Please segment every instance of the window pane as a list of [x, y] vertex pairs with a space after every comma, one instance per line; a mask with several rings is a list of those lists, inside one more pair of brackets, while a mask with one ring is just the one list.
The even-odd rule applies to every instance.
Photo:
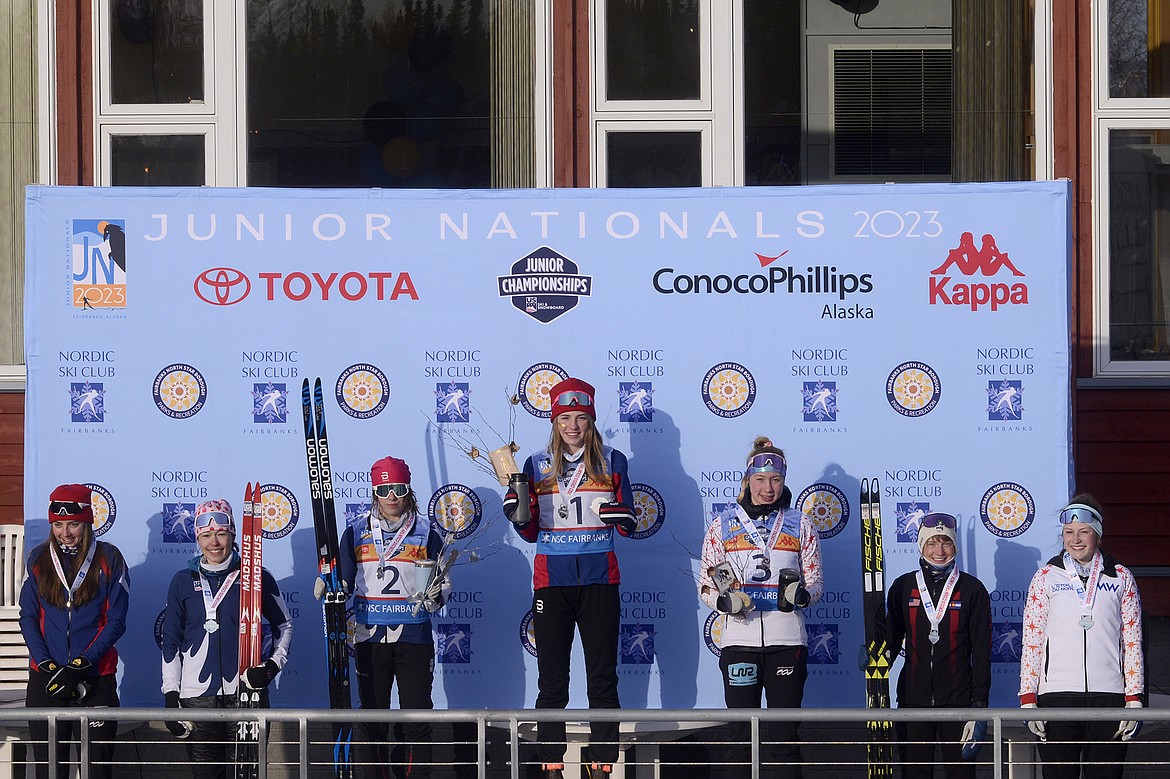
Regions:
[[204, 101], [204, 24], [202, 0], [191, 2], [170, 2], [166, 0], [110, 0], [111, 98], [115, 104], [154, 104], [199, 103]]
[[490, 98], [489, 23], [483, 3], [460, 0], [389, 0], [373, 3], [303, 0], [292, 14], [286, 4], [253, 0], [247, 5], [248, 45], [248, 185], [483, 188], [490, 186]]
[[606, 0], [606, 95], [609, 100], [693, 100], [700, 98], [699, 19], [698, 0]]
[[1112, 360], [1170, 360], [1170, 329], [1167, 322], [1167, 311], [1170, 306], [1170, 130], [1112, 130], [1109, 136], [1109, 183], [1110, 347]]
[[1166, 3], [1146, 0], [1109, 0], [1108, 21], [1109, 97], [1122, 98], [1165, 97], [1170, 95], [1170, 58], [1167, 54], [1167, 46], [1170, 42], [1170, 9], [1165, 8]]
[[801, 184], [802, 179], [801, 162], [801, 85], [802, 81], [800, 9], [798, 0], [744, 0], [745, 159], [745, 185]]
[[702, 185], [702, 161], [701, 134], [697, 132], [612, 132], [607, 134], [607, 187], [697, 187]]
[[205, 137], [201, 135], [116, 135], [111, 137], [111, 183], [116, 186], [203, 186], [206, 182], [206, 170]]

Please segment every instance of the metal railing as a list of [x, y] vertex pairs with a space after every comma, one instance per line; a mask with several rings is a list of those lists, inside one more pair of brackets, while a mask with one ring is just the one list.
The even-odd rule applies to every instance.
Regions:
[[[0, 731], [20, 731], [19, 744], [32, 744], [24, 735], [29, 721], [47, 722], [50, 743], [57, 744], [61, 722], [78, 723], [80, 756], [87, 757], [93, 744], [88, 734], [90, 722], [117, 720], [121, 729], [178, 719], [196, 722], [258, 722], [260, 749], [259, 778], [332, 776], [334, 763], [322, 755], [333, 750], [331, 741], [310, 739], [311, 726], [318, 726], [318, 737], [326, 732], [326, 725], [337, 722], [401, 724], [425, 722], [437, 725], [462, 724], [468, 739], [441, 742], [462, 748], [467, 756], [463, 762], [435, 763], [486, 778], [489, 774], [519, 779], [532, 761], [521, 761], [523, 745], [535, 737], [535, 722], [623, 722], [621, 749], [657, 749], [677, 742], [679, 736], [734, 722], [750, 723], [751, 778], [759, 779], [766, 742], [761, 743], [761, 724], [796, 721], [804, 726], [852, 728], [852, 738], [823, 741], [802, 738], [802, 750], [825, 747], [835, 754], [832, 762], [804, 761], [806, 770], [821, 765], [865, 771], [865, 722], [967, 722], [974, 714], [988, 723], [987, 740], [978, 763], [996, 779], [1003, 779], [1012, 769], [1036, 766], [1034, 759], [1012, 760], [1006, 747], [1009, 740], [1029, 746], [1035, 741], [1023, 727], [1024, 713], [1019, 709], [758, 709], [456, 710], [434, 711], [289, 709], [157, 709], [31, 708], [0, 710]], [[1169, 709], [1122, 710], [1114, 708], [1054, 709], [1029, 710], [1033, 718], [1048, 721], [1091, 721], [1114, 722], [1135, 715], [1146, 723], [1147, 732], [1170, 719]], [[57, 762], [56, 751], [37, 741], [51, 779], [67, 779], [68, 771]], [[1142, 761], [1140, 765], [1170, 768], [1170, 743], [1141, 737], [1130, 745], [1158, 744], [1166, 758]], [[489, 762], [488, 744], [502, 737], [507, 752], [504, 766]], [[622, 764], [645, 768], [658, 777], [658, 760], [626, 762]], [[587, 740], [587, 729], [570, 728], [569, 742], [579, 744]], [[184, 743], [159, 732], [159, 740], [148, 742], [175, 748]], [[77, 762], [79, 779], [90, 779], [88, 759]], [[853, 763], [845, 759], [839, 747], [858, 747]], [[716, 750], [727, 746], [723, 739], [696, 742]], [[295, 753], [295, 757], [273, 758], [269, 751]], [[572, 775], [573, 761], [567, 761], [567, 775]], [[122, 761], [115, 764], [124, 768], [134, 764]], [[273, 739], [274, 726], [283, 733]], [[355, 739], [360, 739], [361, 728], [355, 728]]]

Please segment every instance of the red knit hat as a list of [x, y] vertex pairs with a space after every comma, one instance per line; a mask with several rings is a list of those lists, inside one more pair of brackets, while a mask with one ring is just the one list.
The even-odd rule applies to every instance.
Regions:
[[376, 487], [380, 485], [397, 483], [404, 484], [410, 484], [411, 478], [409, 467], [405, 461], [388, 455], [374, 463], [371, 469], [371, 486]]
[[596, 421], [596, 412], [594, 403], [595, 393], [594, 387], [580, 379], [568, 378], [554, 385], [549, 392], [549, 396], [551, 404], [551, 419], [555, 419], [561, 414], [571, 412], [580, 412], [588, 415]]
[[50, 497], [48, 516], [49, 522], [62, 521], [77, 521], [93, 525], [94, 520], [91, 489], [83, 484], [63, 484], [54, 489]]

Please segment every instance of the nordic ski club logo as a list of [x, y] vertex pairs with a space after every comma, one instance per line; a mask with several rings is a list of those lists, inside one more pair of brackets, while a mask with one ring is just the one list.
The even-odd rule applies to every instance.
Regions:
[[542, 323], [547, 324], [575, 307], [581, 297], [591, 296], [592, 277], [580, 274], [576, 263], [548, 247], [542, 247], [511, 264], [510, 275], [497, 277], [498, 293], [500, 298], [510, 298], [513, 307]]
[[440, 623], [435, 626], [436, 634], [436, 656], [439, 663], [444, 664], [470, 664], [472, 656], [471, 639], [472, 632], [470, 623], [456, 623], [444, 624]]
[[372, 418], [384, 410], [390, 397], [390, 385], [384, 373], [372, 364], [359, 363], [348, 367], [340, 375], [335, 386], [335, 397], [341, 410], [352, 417], [363, 420]]
[[[344, 506], [344, 519], [346, 527], [359, 525], [359, 523], [363, 523], [369, 515], [369, 504], [347, 503]], [[360, 534], [360, 527], [358, 531]]]
[[1022, 651], [1022, 630], [1023, 626], [1021, 622], [992, 622], [992, 640], [991, 661], [998, 663], [1016, 663], [1020, 662]]
[[101, 423], [105, 421], [104, 395], [105, 397], [104, 382], [83, 382], [81, 383], [70, 383], [70, 411], [71, 421], [77, 423]]
[[806, 624], [808, 655], [807, 664], [812, 665], [835, 665], [839, 663], [840, 657], [840, 632], [838, 624], [834, 623], [824, 624]]
[[907, 542], [916, 543], [921, 520], [930, 512], [930, 502], [903, 502], [895, 504], [896, 536], [897, 542], [905, 543]]
[[471, 392], [469, 383], [450, 382], [436, 384], [435, 395], [436, 399], [435, 418], [436, 422], [445, 423], [465, 423], [469, 421], [470, 415], [470, 396]]
[[291, 490], [281, 484], [269, 483], [261, 485], [261, 505], [259, 511], [262, 522], [263, 536], [265, 540], [274, 540], [285, 537], [293, 531], [299, 519], [299, 503]]
[[164, 503], [162, 507], [162, 542], [167, 543], [195, 543], [194, 524], [194, 518], [196, 506], [194, 503]]
[[634, 423], [652, 422], [653, 418], [653, 388], [651, 382], [635, 382], [619, 382], [619, 421]]
[[1024, 411], [1023, 400], [1023, 382], [1019, 380], [988, 381], [987, 393], [988, 397], [987, 413], [989, 421], [1017, 421], [1021, 419]]
[[482, 517], [482, 504], [479, 498], [471, 488], [461, 484], [448, 484], [440, 487], [432, 496], [428, 505], [428, 515], [444, 530], [444, 535], [453, 533], [455, 540], [462, 539], [470, 535], [479, 527]]
[[655, 657], [655, 630], [653, 624], [621, 624], [619, 635], [619, 656], [621, 664], [628, 665], [652, 665]]
[[116, 503], [110, 491], [101, 485], [94, 483], [85, 484], [91, 491], [91, 508], [94, 516], [93, 533], [95, 537], [103, 535], [112, 528], [117, 518], [117, 510]]
[[176, 363], [163, 368], [155, 377], [152, 389], [153, 397], [157, 408], [164, 414], [171, 418], [180, 420], [192, 417], [202, 409], [207, 399], [207, 384], [201, 373], [193, 367], [186, 364]]
[[660, 530], [666, 518], [666, 508], [664, 500], [659, 492], [650, 485], [638, 483], [631, 483], [630, 488], [636, 523], [636, 528], [630, 537], [636, 539], [643, 539], [652, 536]]
[[976, 282], [954, 281], [951, 274], [955, 269], [964, 277], [970, 277], [978, 273], [984, 277], [995, 277], [1005, 269], [1018, 279], [1026, 275], [1015, 266], [1006, 252], [1001, 252], [992, 234], [984, 234], [980, 248], [975, 247], [973, 233], [963, 231], [957, 247], [950, 250], [944, 262], [929, 273], [929, 305], [968, 306], [972, 312], [989, 305], [992, 312], [1003, 306], [1028, 304], [1028, 285], [1022, 281], [1006, 282]]
[[553, 363], [543, 362], [531, 366], [522, 374], [517, 387], [517, 394], [523, 407], [534, 417], [546, 419], [550, 418], [552, 405], [549, 395], [551, 388], [568, 377], [568, 371]]
[[893, 409], [904, 416], [914, 418], [923, 416], [931, 412], [941, 399], [941, 382], [938, 375], [931, 366], [921, 362], [911, 361], [897, 366], [890, 374], [886, 383], [887, 400]]
[[127, 260], [126, 251], [125, 220], [115, 219], [73, 219], [72, 224], [71, 265], [71, 307], [83, 310], [122, 309], [126, 307]]
[[1035, 518], [1035, 506], [1032, 496], [1023, 486], [1012, 482], [1001, 482], [990, 487], [984, 494], [980, 502], [980, 516], [985, 527], [996, 536], [1003, 538], [1012, 538], [1020, 535], [1026, 531]]
[[753, 404], [756, 396], [756, 382], [751, 373], [743, 366], [734, 362], [724, 362], [715, 365], [704, 376], [701, 389], [704, 402], [709, 411], [717, 416], [725, 418], [735, 418], [747, 412]]
[[836, 422], [838, 409], [837, 404], [837, 385], [835, 381], [818, 381], [816, 382], [803, 382], [802, 393], [802, 406], [803, 422]]
[[268, 383], [263, 384], [253, 384], [252, 397], [252, 410], [253, 422], [262, 424], [287, 423], [287, 389], [285, 383]]
[[797, 509], [812, 522], [821, 539], [831, 538], [843, 531], [849, 520], [850, 508], [844, 492], [834, 485], [826, 483], [815, 483], [804, 489], [800, 494], [795, 504]]

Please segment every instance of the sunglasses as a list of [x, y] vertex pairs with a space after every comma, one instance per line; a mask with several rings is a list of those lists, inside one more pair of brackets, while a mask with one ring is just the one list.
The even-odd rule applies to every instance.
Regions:
[[49, 514], [53, 516], [73, 516], [82, 514], [91, 505], [88, 503], [84, 503], [68, 501], [52, 501], [49, 507]]
[[928, 514], [921, 520], [920, 526], [926, 528], [946, 528], [952, 530], [956, 530], [957, 526], [957, 519], [952, 515], [945, 513], [937, 512]]
[[231, 517], [227, 513], [216, 511], [210, 511], [197, 515], [195, 519], [195, 529], [204, 529], [214, 527], [230, 527], [232, 523]]
[[785, 458], [777, 454], [771, 453], [763, 453], [752, 457], [748, 462], [748, 474], [763, 473], [776, 473], [783, 477], [787, 471], [787, 466]]
[[389, 484], [384, 484], [374, 487], [374, 493], [377, 498], [388, 498], [391, 494], [400, 499], [406, 497], [410, 490], [410, 485], [402, 483], [393, 483]]
[[1090, 524], [1095, 521], [1101, 523], [1102, 519], [1099, 513], [1091, 507], [1079, 504], [1074, 504], [1063, 509], [1059, 515], [1059, 523], [1063, 525], [1069, 524], [1075, 522], [1081, 522], [1086, 524]]
[[558, 395], [555, 399], [553, 405], [563, 407], [586, 406], [593, 406], [593, 400], [587, 393], [580, 391], [566, 391]]

